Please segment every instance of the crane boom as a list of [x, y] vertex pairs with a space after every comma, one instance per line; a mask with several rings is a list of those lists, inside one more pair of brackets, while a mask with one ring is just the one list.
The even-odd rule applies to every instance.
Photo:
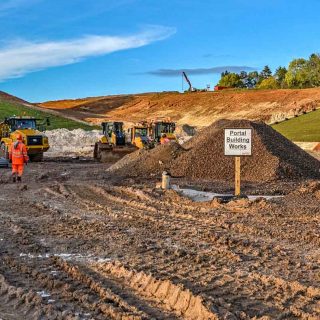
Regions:
[[192, 84], [191, 83], [188, 77], [184, 71], [182, 73], [185, 79], [189, 86], [189, 91], [192, 92], [193, 90]]

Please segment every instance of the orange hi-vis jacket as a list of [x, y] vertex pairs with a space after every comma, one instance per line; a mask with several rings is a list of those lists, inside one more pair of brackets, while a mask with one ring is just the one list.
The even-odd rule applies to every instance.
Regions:
[[[29, 159], [27, 152], [26, 147], [21, 141], [13, 143], [12, 142], [9, 154], [10, 160], [12, 160], [12, 164], [15, 165], [22, 165], [28, 161]], [[16, 145], [16, 149], [15, 147]]]
[[163, 144], [161, 145], [166, 144], [170, 142], [170, 139], [166, 137], [161, 137], [160, 140], [160, 144]]

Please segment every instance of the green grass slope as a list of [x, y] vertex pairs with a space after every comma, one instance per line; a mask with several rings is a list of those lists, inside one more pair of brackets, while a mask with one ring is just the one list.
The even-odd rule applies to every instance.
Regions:
[[280, 123], [272, 126], [276, 130], [283, 135], [289, 139], [293, 141], [302, 142], [320, 142], [320, 109], [309, 113]]
[[61, 128], [65, 128], [71, 130], [81, 128], [85, 130], [90, 130], [98, 128], [94, 127], [80, 123], [76, 121], [53, 115], [33, 109], [23, 105], [6, 101], [0, 100], [0, 122], [4, 120], [5, 117], [9, 117], [14, 115], [19, 116], [23, 115], [32, 116], [41, 119], [48, 117], [50, 118], [50, 126], [47, 127], [47, 130], [51, 130]]

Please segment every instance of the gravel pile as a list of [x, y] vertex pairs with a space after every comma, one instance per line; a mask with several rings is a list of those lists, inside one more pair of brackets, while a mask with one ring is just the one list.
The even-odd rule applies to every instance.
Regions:
[[107, 171], [108, 171], [121, 176], [128, 176], [135, 177], [137, 176], [146, 177], [158, 175], [161, 175], [163, 171], [170, 171], [172, 164], [185, 150], [177, 143], [172, 143], [165, 145], [160, 145], [153, 149], [149, 150], [139, 150], [127, 155], [110, 167]]
[[160, 146], [150, 150], [141, 150], [126, 156], [108, 170], [123, 176], [158, 176], [165, 170], [175, 177], [185, 177], [191, 179], [233, 181], [234, 177], [234, 157], [224, 156], [224, 128], [252, 128], [253, 147], [253, 156], [241, 157], [241, 179], [248, 182], [261, 182], [283, 180], [293, 180], [310, 178], [315, 179], [320, 178], [320, 162], [311, 156], [267, 125], [261, 122], [253, 122], [246, 120], [219, 120], [193, 137], [182, 146], [176, 143]]
[[171, 165], [171, 173], [176, 176], [182, 176], [197, 179], [234, 180], [234, 158], [224, 156], [224, 128], [252, 128], [253, 140], [253, 144], [252, 149], [253, 155], [248, 157], [242, 157], [241, 162], [241, 175], [243, 180], [248, 181], [257, 182], [275, 180], [289, 180], [303, 178], [320, 178], [320, 162], [311, 156], [264, 123], [245, 120], [220, 120], [203, 130], [183, 146], [189, 150], [182, 155]]

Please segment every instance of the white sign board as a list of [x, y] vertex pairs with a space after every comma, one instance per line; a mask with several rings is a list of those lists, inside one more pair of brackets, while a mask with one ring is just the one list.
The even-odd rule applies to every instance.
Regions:
[[252, 129], [243, 129], [239, 128], [229, 129], [229, 128], [224, 130], [225, 136], [225, 148], [224, 148], [226, 157], [227, 156], [251, 156], [252, 154]]

